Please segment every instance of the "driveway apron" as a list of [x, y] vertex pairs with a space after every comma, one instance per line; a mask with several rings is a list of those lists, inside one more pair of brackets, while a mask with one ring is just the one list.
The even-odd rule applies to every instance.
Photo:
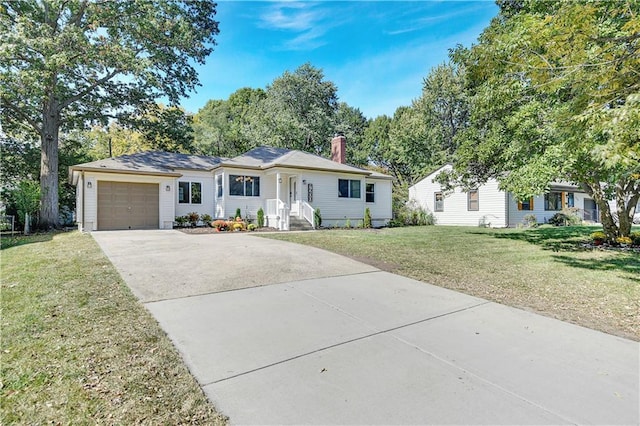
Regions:
[[235, 424], [640, 424], [640, 347], [638, 343], [401, 277], [320, 249], [243, 234], [192, 235], [174, 231], [113, 231], [92, 234], [132, 290], [163, 327], [213, 404]]

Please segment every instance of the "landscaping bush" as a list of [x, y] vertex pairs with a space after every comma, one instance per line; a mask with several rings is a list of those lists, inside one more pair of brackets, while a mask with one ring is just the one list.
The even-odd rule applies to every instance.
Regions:
[[212, 222], [212, 227], [218, 230], [219, 231], [225, 231], [228, 229], [228, 225], [226, 221], [224, 220], [219, 219]]
[[175, 221], [178, 227], [184, 227], [188, 220], [186, 217], [182, 216], [177, 216], [175, 219]]
[[606, 234], [601, 231], [597, 231], [590, 234], [590, 237], [594, 245], [601, 245], [606, 239]]
[[580, 225], [582, 221], [578, 215], [576, 209], [572, 208], [570, 209], [566, 209], [553, 215], [549, 220], [548, 218], [548, 223], [555, 226], [573, 226]]
[[205, 223], [206, 226], [210, 226], [213, 219], [210, 215], [206, 214], [203, 214], [200, 218], [201, 221]]
[[430, 225], [434, 225], [436, 221], [435, 216], [417, 203], [415, 200], [411, 200], [401, 208], [396, 210], [396, 217], [390, 222], [390, 226], [395, 227], [401, 226]]
[[372, 220], [370, 210], [368, 207], [365, 210], [363, 227], [366, 228], [371, 228], [372, 226]]
[[529, 214], [524, 216], [523, 221], [526, 227], [534, 227], [532, 228], [538, 227], [538, 223], [535, 215], [533, 214]]
[[251, 224], [247, 225], [248, 232], [249, 231], [255, 231], [257, 229], [257, 225], [255, 224]]
[[640, 231], [634, 231], [636, 232], [631, 232], [630, 237], [632, 241], [632, 244], [636, 246], [640, 246]]
[[320, 210], [319, 208], [316, 208], [314, 212], [314, 224], [315, 228], [320, 228], [322, 223], [322, 219], [321, 215]]
[[264, 227], [264, 210], [261, 208], [259, 208], [257, 212], [257, 226], [260, 228]]
[[235, 219], [243, 217], [241, 215], [241, 209], [239, 208], [237, 208], [235, 214], [234, 219]]
[[200, 219], [200, 215], [196, 212], [191, 212], [186, 215], [187, 220], [191, 225], [193, 227], [197, 226], [197, 224]]

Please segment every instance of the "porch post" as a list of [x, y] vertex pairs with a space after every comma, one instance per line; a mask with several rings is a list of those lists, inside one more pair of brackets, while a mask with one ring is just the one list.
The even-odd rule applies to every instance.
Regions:
[[281, 174], [278, 172], [276, 176], [276, 196], [277, 200], [280, 200], [281, 184]]

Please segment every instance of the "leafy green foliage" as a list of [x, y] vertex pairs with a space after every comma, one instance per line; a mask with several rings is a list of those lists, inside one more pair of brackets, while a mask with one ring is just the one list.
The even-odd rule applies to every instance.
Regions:
[[365, 209], [363, 224], [363, 227], [366, 228], [371, 228], [372, 226], [372, 220], [370, 210], [367, 206]]
[[314, 211], [314, 227], [316, 228], [320, 228], [322, 224], [322, 219], [321, 212], [319, 208], [316, 208]]
[[[633, 215], [640, 196], [640, 144], [638, 136], [640, 111], [638, 70], [640, 66], [640, 47], [638, 5], [632, 1], [611, 2], [563, 1], [536, 2], [523, 0], [518, 2], [501, 2], [502, 12], [481, 35], [479, 44], [469, 49], [458, 48], [451, 53], [454, 61], [465, 66], [472, 110], [468, 127], [456, 136], [461, 145], [456, 154], [456, 174], [442, 178], [459, 183], [482, 182], [492, 177], [499, 179], [502, 188], [522, 199], [545, 192], [554, 180], [569, 181], [580, 185], [598, 205], [605, 231], [610, 239], [629, 234]], [[612, 213], [607, 202], [616, 199], [616, 211]]]
[[265, 220], [264, 219], [264, 210], [261, 208], [259, 208], [257, 212], [257, 224], [258, 228], [260, 228], [264, 227]]
[[218, 32], [218, 24], [214, 19], [216, 3], [166, 0], [155, 2], [140, 0], [121, 2], [58, 1], [49, 0], [38, 2], [4, 2], [0, 11], [0, 101], [4, 130], [11, 134], [27, 129], [40, 139], [42, 155], [40, 182], [42, 191], [41, 220], [45, 226], [58, 226], [58, 182], [59, 132], [83, 127], [90, 122], [106, 122], [109, 117], [139, 116], [161, 96], [166, 96], [172, 106], [199, 84], [194, 64], [203, 63], [215, 43], [214, 37]]

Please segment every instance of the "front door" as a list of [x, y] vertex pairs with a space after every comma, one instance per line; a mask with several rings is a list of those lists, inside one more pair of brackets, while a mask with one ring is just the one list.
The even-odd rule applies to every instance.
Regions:
[[297, 177], [291, 177], [289, 180], [289, 188], [290, 194], [289, 203], [291, 207], [290, 214], [293, 215], [298, 215], [299, 213], [298, 193], [297, 182]]

